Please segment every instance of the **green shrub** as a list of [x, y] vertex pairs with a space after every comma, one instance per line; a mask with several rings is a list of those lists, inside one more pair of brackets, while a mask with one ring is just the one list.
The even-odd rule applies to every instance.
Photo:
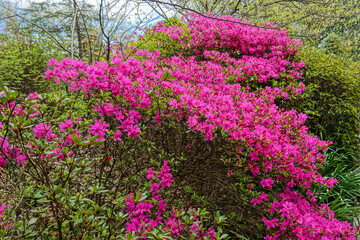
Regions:
[[[185, 53], [186, 51], [182, 45], [177, 44], [177, 41], [172, 39], [163, 32], [156, 32], [156, 27], [151, 30], [147, 30], [149, 31], [135, 42], [131, 43], [136, 49], [140, 48], [142, 49], [146, 49], [153, 52], [154, 50], [160, 51], [162, 57], [167, 57], [177, 55], [177, 53]], [[169, 26], [178, 25], [181, 20], [175, 17], [173, 17], [163, 21], [165, 26]], [[187, 27], [184, 23], [182, 26], [184, 32], [188, 32]]]
[[[210, 233], [211, 227], [216, 227], [215, 235], [220, 239], [227, 239], [221, 227], [226, 218], [218, 213], [211, 214], [203, 208], [183, 208], [184, 204], [178, 208], [172, 202], [175, 195], [179, 190], [177, 186], [170, 188], [172, 173], [177, 171], [165, 167], [165, 160], [158, 162], [162, 156], [156, 156], [157, 149], [154, 143], [145, 138], [124, 138], [120, 141], [99, 140], [98, 136], [82, 135], [83, 131], [87, 132], [96, 115], [92, 106], [92, 100], [81, 94], [69, 94], [64, 91], [60, 92], [40, 94], [32, 94], [27, 98], [17, 96], [17, 92], [4, 88], [0, 89], [0, 123], [5, 122], [0, 128], [0, 144], [4, 144], [1, 154], [15, 143], [2, 140], [7, 136], [9, 140], [17, 138], [12, 126], [21, 129], [18, 136], [30, 143], [26, 148], [35, 155], [28, 158], [26, 164], [18, 164], [11, 160], [5, 169], [0, 167], [0, 174], [4, 185], [0, 190], [0, 239], [145, 239], [135, 235], [135, 231], [126, 233], [129, 223], [136, 220], [140, 213], [150, 219], [175, 219], [184, 227], [179, 230], [183, 239], [190, 239], [194, 232], [190, 225], [197, 224], [201, 233]], [[138, 234], [147, 234], [147, 239], [175, 239], [171, 236], [173, 228], [168, 228], [164, 225], [157, 224]], [[46, 121], [56, 123], [53, 130], [48, 129], [45, 134], [52, 132], [65, 137], [60, 140], [54, 135], [46, 139], [34, 138], [34, 129]], [[3, 107], [17, 98], [17, 106], [23, 110], [24, 116], [14, 116], [11, 108]], [[61, 129], [60, 124], [68, 121], [72, 122], [68, 129]], [[162, 185], [159, 180], [166, 175], [169, 186]], [[145, 177], [150, 166], [153, 171], [153, 178]], [[151, 184], [159, 183], [159, 192], [154, 192]], [[151, 207], [151, 211], [137, 212], [143, 206]], [[116, 123], [108, 118], [109, 126]], [[30, 144], [38, 144], [39, 148], [33, 148]], [[152, 127], [147, 131], [151, 136]], [[134, 210], [130, 205], [139, 206]], [[109, 94], [102, 97], [109, 99]], [[6, 214], [1, 215], [6, 207]], [[163, 150], [160, 154], [166, 154]]]
[[38, 40], [20, 36], [11, 36], [3, 34], [0, 34], [0, 86], [8, 86], [22, 93], [27, 94], [31, 92], [44, 92], [48, 90], [50, 85], [54, 85], [44, 78], [44, 73], [47, 67], [48, 60], [51, 54], [42, 46], [40, 44]]
[[310, 132], [318, 136], [323, 135], [324, 139], [330, 140], [334, 142], [334, 147], [343, 148], [353, 152], [358, 152], [359, 138], [360, 94], [360, 68], [359, 64], [332, 54], [328, 54], [315, 48], [304, 47], [300, 50], [299, 59], [306, 63], [302, 80], [306, 87], [305, 92], [288, 100], [282, 102], [281, 106], [286, 108], [295, 109], [308, 115], [308, 119], [306, 124], [309, 128]]

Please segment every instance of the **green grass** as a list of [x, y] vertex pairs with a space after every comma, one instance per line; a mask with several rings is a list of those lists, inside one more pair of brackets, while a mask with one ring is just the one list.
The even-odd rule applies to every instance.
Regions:
[[356, 218], [359, 219], [360, 213], [360, 207], [359, 203], [360, 195], [360, 167], [359, 163], [352, 153], [344, 152], [342, 149], [329, 150], [325, 153], [325, 164], [320, 169], [320, 173], [327, 178], [334, 177], [339, 182], [333, 188], [329, 189], [323, 186], [314, 188], [313, 190], [318, 193], [317, 198], [317, 204], [325, 203], [329, 205], [330, 209], [334, 211], [335, 217], [341, 220], [345, 220], [351, 222]]

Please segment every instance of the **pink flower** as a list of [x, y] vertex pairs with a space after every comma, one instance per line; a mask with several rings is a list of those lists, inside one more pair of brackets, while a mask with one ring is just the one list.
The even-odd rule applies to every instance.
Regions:
[[253, 198], [250, 202], [251, 204], [252, 202], [254, 207], [259, 204], [261, 203], [261, 201], [255, 198]]
[[92, 135], [96, 136], [98, 135], [101, 137], [97, 140], [104, 140], [105, 133], [109, 130], [107, 128], [108, 126], [109, 125], [105, 122], [102, 123], [101, 120], [95, 120], [95, 124], [89, 126], [89, 131]]
[[262, 192], [258, 198], [260, 201], [268, 201], [267, 195], [268, 196], [266, 193]]
[[38, 137], [38, 139], [41, 139], [42, 137], [46, 137], [47, 140], [50, 140], [56, 137], [57, 136], [53, 135], [52, 134], [51, 126], [50, 126], [45, 123], [41, 123], [37, 125], [33, 128], [34, 133], [34, 137]]
[[128, 207], [126, 207], [128, 211], [132, 211], [134, 209], [135, 205], [135, 203], [133, 199], [132, 198], [134, 197], [132, 193], [132, 196], [130, 193], [130, 197], [125, 200], [125, 202], [127, 206]]
[[150, 191], [153, 192], [158, 193], [159, 191], [159, 185], [156, 183], [152, 183], [151, 186], [152, 187]]
[[60, 129], [60, 131], [66, 131], [72, 127], [73, 127], [73, 124], [71, 120], [65, 119], [63, 123], [62, 121], [59, 125]]
[[151, 169], [149, 169], [146, 171], [148, 175], [147, 176], [146, 178], [149, 179], [153, 179], [154, 177], [155, 172], [150, 168]]
[[140, 136], [140, 127], [138, 126], [132, 126], [126, 131], [128, 132], [128, 136], [133, 138], [134, 139], [139, 136]]
[[263, 217], [262, 220], [265, 224], [266, 225], [268, 230], [271, 228], [274, 228], [279, 225], [277, 223], [278, 221], [277, 217], [276, 217], [272, 220], [267, 220], [267, 218], [265, 217]]
[[173, 175], [169, 173], [171, 170], [169, 166], [167, 164], [169, 163], [166, 161], [165, 160], [162, 169], [159, 173], [158, 176], [161, 180], [159, 183], [159, 186], [160, 184], [162, 188], [166, 187], [170, 187], [171, 183], [173, 183], [172, 176]]
[[337, 184], [339, 182], [334, 178], [333, 177], [329, 178], [326, 182], [327, 183], [325, 183], [328, 188], [332, 188], [334, 184]]
[[249, 202], [251, 203], [255, 204], [253, 205], [255, 206], [259, 204], [265, 202], [263, 201], [268, 201], [267, 194], [263, 192], [257, 197], [259, 198], [254, 198]]
[[268, 236], [264, 237], [264, 240], [277, 240], [278, 238], [278, 237], [267, 235]]
[[20, 155], [19, 156], [18, 155], [16, 159], [17, 163], [17, 167], [18, 166], [28, 163], [25, 161], [26, 157], [25, 155]]
[[0, 220], [3, 215], [4, 210], [5, 211], [8, 206], [9, 205], [2, 204], [0, 207]]
[[260, 183], [264, 188], [267, 187], [270, 189], [272, 189], [272, 185], [274, 182], [272, 178], [271, 177], [266, 179], [265, 178], [263, 179], [262, 180]]
[[122, 132], [118, 130], [118, 132], [117, 130], [114, 134], [114, 141], [121, 141], [121, 138], [120, 137], [122, 136]]

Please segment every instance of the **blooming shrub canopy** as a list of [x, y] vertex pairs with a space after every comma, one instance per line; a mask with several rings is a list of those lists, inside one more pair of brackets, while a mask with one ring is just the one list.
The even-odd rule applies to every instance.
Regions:
[[[300, 94], [305, 86], [297, 81], [301, 78], [304, 63], [291, 60], [297, 53], [297, 48], [301, 43], [288, 37], [285, 30], [274, 29], [272, 24], [265, 24], [260, 28], [235, 18], [225, 16], [221, 21], [188, 13], [178, 25], [167, 27], [161, 23], [148, 30], [166, 34], [185, 49], [189, 49], [196, 54], [190, 57], [183, 53], [167, 58], [161, 57], [159, 51], [150, 52], [144, 49], [138, 49], [131, 55], [123, 55], [117, 52], [109, 63], [98, 62], [91, 66], [75, 59], [65, 59], [60, 62], [54, 59], [50, 61], [46, 77], [59, 83], [66, 82], [72, 92], [83, 92], [92, 102], [94, 119], [64, 119], [58, 125], [53, 122], [36, 122], [37, 106], [41, 96], [34, 94], [29, 97], [25, 106], [35, 111], [30, 112], [14, 102], [1, 105], [2, 112], [11, 111], [13, 115], [22, 117], [34, 124], [33, 133], [34, 140], [25, 146], [10, 145], [8, 137], [2, 136], [3, 149], [0, 155], [0, 162], [4, 168], [11, 159], [23, 165], [39, 155], [37, 151], [40, 142], [53, 142], [51, 151], [40, 153], [40, 158], [45, 159], [50, 163], [73, 157], [74, 150], [86, 143], [99, 144], [105, 141], [129, 142], [142, 137], [153, 127], [161, 126], [170, 122], [176, 123], [185, 122], [187, 130], [201, 133], [206, 142], [221, 138], [235, 146], [235, 156], [232, 160], [233, 171], [246, 170], [257, 180], [253, 182], [262, 192], [250, 201], [253, 206], [261, 206], [265, 213], [262, 221], [267, 230], [266, 239], [354, 239], [354, 230], [348, 222], [342, 222], [335, 219], [331, 210], [325, 205], [317, 206], [313, 192], [308, 190], [307, 196], [301, 195], [296, 189], [308, 189], [315, 184], [326, 184], [329, 188], [336, 184], [335, 178], [325, 179], [317, 171], [324, 159], [322, 153], [330, 143], [308, 135], [304, 122], [307, 115], [291, 110], [280, 109], [276, 104], [277, 99], [288, 98], [289, 94]], [[175, 209], [162, 223], [162, 214], [167, 206], [157, 193], [173, 182], [169, 169], [166, 162], [157, 176], [152, 169], [147, 169], [147, 179], [154, 181], [151, 185], [152, 201], [136, 201], [133, 192], [125, 200], [129, 220], [126, 224], [126, 232], [137, 232], [143, 239], [147, 236], [145, 232], [157, 227], [161, 231], [171, 230], [171, 239], [175, 239], [183, 230]], [[247, 85], [253, 81], [265, 83], [279, 77], [288, 79], [288, 86], [276, 87], [270, 85], [255, 90]], [[197, 237], [215, 239], [215, 229], [202, 229], [199, 223], [191, 226], [191, 230]], [[150, 218], [147, 214], [154, 213], [152, 209], [157, 209], [157, 218]], [[65, 153], [63, 149], [75, 149]], [[196, 213], [192, 219], [198, 220]], [[112, 159], [107, 155], [107, 162]]]

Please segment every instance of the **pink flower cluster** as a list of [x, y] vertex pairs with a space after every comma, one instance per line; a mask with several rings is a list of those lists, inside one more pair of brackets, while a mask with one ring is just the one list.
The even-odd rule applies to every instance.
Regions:
[[[60, 122], [59, 127], [60, 131], [58, 135], [53, 133], [53, 126], [43, 122], [36, 124], [32, 129], [33, 137], [39, 140], [45, 140], [49, 143], [52, 142], [56, 142], [54, 149], [48, 149], [51, 153], [44, 154], [45, 150], [40, 152], [36, 142], [32, 141], [27, 142], [23, 147], [27, 148], [27, 153], [22, 153], [17, 145], [8, 141], [10, 141], [9, 137], [0, 137], [0, 146], [2, 146], [0, 152], [0, 166], [4, 168], [9, 161], [15, 161], [17, 165], [26, 164], [28, 158], [36, 158], [38, 154], [41, 159], [47, 158], [51, 160], [54, 159], [57, 161], [66, 157], [60, 150], [73, 144], [71, 138], [74, 133], [79, 138], [79, 131], [77, 130], [73, 133], [68, 133], [66, 132], [74, 126], [71, 119], [65, 119], [64, 122]], [[28, 117], [32, 119], [40, 113], [37, 112], [38, 102], [41, 98], [39, 94], [31, 93], [23, 105], [19, 105], [14, 108], [15, 101], [7, 105], [0, 105], [0, 112], [7, 114], [15, 109], [12, 113], [13, 117], [19, 116], [24, 118], [25, 114], [25, 110], [30, 113]], [[9, 131], [20, 131], [17, 127], [13, 129], [9, 129]], [[71, 152], [67, 155], [71, 157], [73, 153]], [[31, 106], [29, 106], [29, 102], [33, 102]]]
[[[0, 132], [3, 131], [4, 135], [0, 136], [0, 167], [5, 168], [6, 164], [11, 160], [15, 161], [16, 165], [19, 166], [27, 163], [25, 154], [21, 152], [18, 146], [9, 143], [9, 134], [4, 132], [13, 130], [20, 131], [18, 128], [14, 129], [9, 128], [4, 130], [4, 123], [0, 121]], [[6, 104], [0, 104], [0, 113], [4, 113], [11, 116], [24, 116], [25, 114], [24, 110], [21, 105], [18, 104], [14, 101]], [[32, 93], [27, 99], [37, 98], [37, 93]], [[38, 114], [35, 109], [29, 116], [31, 118]], [[0, 95], [0, 97], [4, 97], [5, 93]], [[37, 106], [33, 106], [34, 110]]]
[[104, 135], [105, 137], [105, 133], [109, 130], [107, 130], [108, 124], [105, 122], [102, 123], [101, 120], [95, 120], [95, 124], [89, 126], [89, 133], [95, 136], [99, 136], [101, 137], [97, 140], [105, 140]]
[[[168, 205], [161, 199], [161, 195], [159, 193], [159, 188], [170, 187], [171, 182], [173, 182], [172, 178], [172, 174], [170, 174], [170, 169], [167, 164], [169, 164], [165, 160], [161, 171], [155, 177], [156, 173], [151, 169], [146, 170], [148, 174], [147, 178], [154, 181], [151, 185], [152, 200], [154, 201], [157, 207], [156, 219], [151, 219], [146, 213], [150, 214], [152, 209], [154, 208], [153, 203], [144, 200], [136, 204], [135, 196], [132, 192], [126, 200], [127, 210], [127, 214], [129, 214], [130, 218], [129, 222], [127, 224], [127, 232], [133, 232], [150, 231], [157, 226], [162, 224], [162, 213], [165, 212], [165, 207]], [[157, 179], [160, 182], [156, 182]]]
[[296, 191], [288, 189], [285, 192], [280, 194], [281, 201], [274, 201], [271, 206], [267, 211], [276, 216], [270, 220], [265, 217], [262, 219], [267, 227], [267, 229], [275, 229], [276, 231], [271, 235], [265, 237], [266, 240], [282, 239], [299, 239], [303, 240], [312, 239], [354, 239], [354, 230], [348, 222], [342, 222], [334, 218], [334, 214], [325, 203], [320, 206], [315, 205], [315, 199], [311, 192], [307, 191], [310, 199], [306, 199]]
[[147, 169], [147, 179], [152, 180], [151, 188], [150, 192], [152, 193], [150, 201], [146, 198], [142, 198], [143, 200], [137, 200], [135, 194], [131, 193], [125, 201], [126, 203], [126, 213], [129, 217], [129, 220], [126, 225], [126, 231], [133, 233], [133, 235], [139, 236], [146, 238], [145, 232], [149, 232], [155, 228], [161, 229], [165, 232], [169, 232], [171, 239], [176, 239], [181, 235], [182, 237], [186, 233], [197, 236], [195, 238], [206, 237], [210, 239], [215, 239], [215, 229], [202, 229], [201, 222], [195, 211], [191, 209], [187, 211], [192, 220], [188, 230], [186, 226], [188, 223], [182, 221], [179, 213], [185, 209], [173, 209], [169, 217], [164, 218], [163, 214], [167, 205], [161, 197], [159, 190], [170, 186], [173, 181], [170, 167], [169, 168], [168, 164], [165, 160], [162, 169], [159, 173], [157, 173], [151, 169]]
[[[151, 105], [147, 90], [146, 78], [148, 77], [146, 72], [153, 69], [150, 64], [149, 69], [145, 69], [139, 60], [131, 57], [126, 63], [120, 56], [113, 56], [111, 65], [103, 62], [99, 62], [94, 65], [87, 65], [83, 62], [71, 59], [65, 59], [60, 63], [54, 59], [50, 60], [49, 65], [54, 66], [54, 70], [48, 70], [46, 74], [47, 78], [54, 77], [56, 82], [64, 81], [71, 83], [70, 88], [71, 91], [78, 90], [83, 90], [89, 98], [97, 91], [106, 91], [111, 92], [112, 96], [114, 97], [112, 101], [98, 102], [94, 107], [94, 112], [99, 112], [99, 116], [111, 116], [115, 118], [119, 121], [119, 127], [121, 131], [118, 131], [114, 137], [115, 141], [119, 141], [123, 131], [130, 137], [134, 138], [139, 136], [140, 130], [138, 123], [141, 117], [139, 110], [143, 108], [147, 108]], [[90, 126], [89, 132], [95, 135], [99, 135], [102, 141], [105, 135], [107, 124], [99, 122], [101, 120], [95, 120], [95, 124]]]
[[[183, 46], [186, 49], [194, 49], [195, 54], [202, 54], [207, 58], [211, 58], [230, 64], [228, 71], [235, 76], [240, 81], [249, 80], [249, 75], [260, 82], [265, 82], [271, 78], [277, 78], [282, 74], [299, 80], [303, 72], [299, 69], [304, 66], [304, 62], [298, 63], [288, 59], [297, 53], [297, 47], [302, 44], [300, 41], [291, 39], [287, 34], [285, 29], [280, 30], [274, 29], [274, 24], [263, 24], [264, 28], [258, 28], [249, 26], [249, 22], [241, 19], [228, 16], [220, 17], [215, 17], [222, 21], [213, 20], [214, 16], [210, 15], [211, 18], [201, 17], [193, 13], [187, 13], [182, 19], [186, 24], [175, 25], [167, 27], [162, 22], [153, 27], [154, 31], [164, 33], [178, 44]], [[213, 49], [223, 49], [224, 53], [213, 51]], [[233, 22], [244, 23], [242, 24], [237, 24]]]
[[0, 167], [6, 168], [5, 167], [9, 160], [13, 160], [16, 162], [17, 166], [20, 166], [22, 164], [26, 164], [26, 156], [22, 153], [18, 147], [10, 144], [9, 145], [8, 138], [4, 136], [1, 136], [0, 139], [0, 149], [1, 147], [0, 154]]
[[1, 204], [0, 209], [0, 227], [3, 229], [9, 229], [13, 228], [13, 225], [11, 225], [7, 223], [2, 223], [2, 218], [4, 214], [4, 213], [9, 206], [8, 204]]
[[0, 206], [0, 220], [3, 215], [4, 210], [5, 211], [8, 206], [9, 205], [3, 204]]
[[35, 128], [33, 128], [34, 133], [34, 137], [38, 137], [38, 139], [44, 138], [48, 141], [57, 137], [56, 135], [52, 134], [52, 131], [51, 126], [50, 126], [45, 123], [41, 123], [36, 125], [35, 124]]
[[166, 187], [170, 187], [171, 183], [173, 183], [172, 176], [170, 173], [171, 170], [169, 166], [167, 161], [164, 161], [164, 164], [162, 170], [158, 175], [157, 177], [161, 180], [159, 183], [159, 184], [162, 188]]

